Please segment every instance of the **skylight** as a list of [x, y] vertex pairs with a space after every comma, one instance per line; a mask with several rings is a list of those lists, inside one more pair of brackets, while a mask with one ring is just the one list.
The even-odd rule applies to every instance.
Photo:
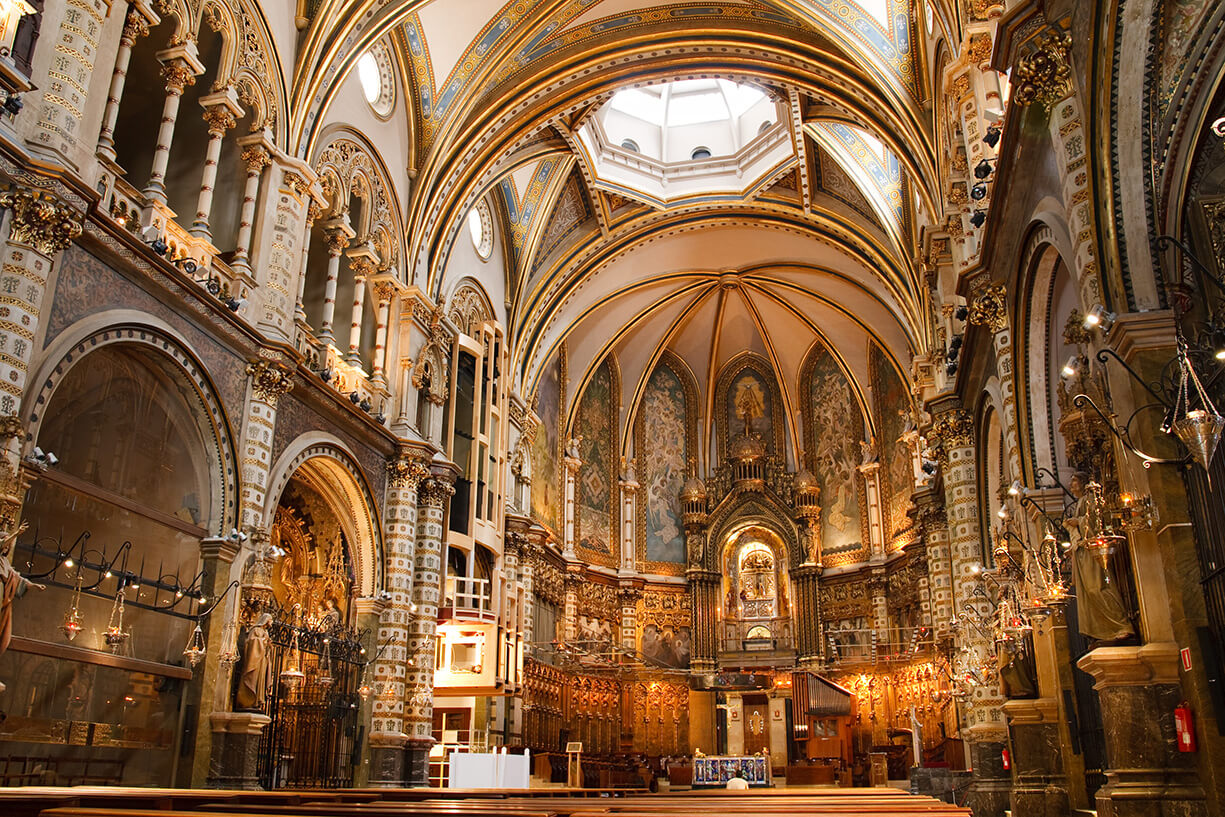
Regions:
[[643, 88], [622, 89], [615, 94], [609, 105], [612, 109], [647, 123], [662, 127], [680, 127], [724, 121], [740, 117], [755, 105], [765, 99], [765, 94], [757, 88], [740, 84], [724, 79], [701, 79], [680, 81]]

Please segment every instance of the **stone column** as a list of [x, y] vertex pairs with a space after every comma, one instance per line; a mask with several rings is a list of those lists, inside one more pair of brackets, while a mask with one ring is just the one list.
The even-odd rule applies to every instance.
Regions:
[[564, 639], [567, 643], [574, 641], [578, 638], [578, 595], [585, 582], [582, 563], [575, 562], [567, 564], [564, 580], [565, 593], [564, 598], [564, 623], [563, 627]]
[[824, 569], [821, 565], [813, 563], [793, 567], [790, 572], [795, 590], [794, 607], [796, 619], [795, 626], [795, 647], [799, 666], [806, 669], [818, 669], [824, 657], [824, 648], [821, 635], [820, 590], [820, 577]]
[[640, 486], [636, 479], [635, 470], [635, 461], [631, 459], [625, 475], [620, 481], [622, 510], [622, 552], [620, 572], [625, 573], [631, 573], [636, 571], [636, 550], [637, 492]]
[[4, 446], [0, 463], [0, 535], [5, 535], [19, 523], [27, 487], [21, 473], [21, 460], [26, 437], [24, 425], [17, 417], [24, 396], [48, 279], [56, 257], [81, 233], [80, 215], [57, 199], [41, 191], [13, 189], [0, 193], [0, 210], [8, 210], [8, 231], [4, 246], [0, 285], [6, 307], [0, 317], [0, 406]]
[[195, 217], [189, 233], [211, 243], [212, 238], [210, 224], [214, 187], [216, 183], [217, 169], [224, 138], [228, 130], [237, 125], [237, 117], [243, 113], [233, 98], [234, 94], [232, 88], [204, 97], [200, 102], [204, 109], [203, 117], [208, 127], [209, 140], [207, 145]]
[[882, 648], [889, 643], [888, 618], [888, 607], [886, 595], [888, 586], [888, 581], [883, 568], [873, 568], [867, 580], [867, 586], [871, 597], [872, 617], [872, 626], [876, 634], [878, 648]]
[[620, 642], [622, 648], [632, 652], [636, 649], [637, 641], [637, 606], [642, 597], [643, 582], [639, 580], [622, 580], [619, 585], [618, 592], [621, 613]]
[[[1212, 814], [1199, 780], [1196, 754], [1178, 752], [1173, 717], [1174, 708], [1186, 697], [1180, 683], [1178, 644], [1158, 641], [1140, 646], [1098, 647], [1079, 659], [1077, 666], [1094, 677], [1095, 689], [1099, 692], [1108, 762], [1107, 782], [1097, 793], [1097, 813], [1103, 817], [1161, 817], [1172, 814], [1195, 816]], [[1210, 715], [1197, 713], [1204, 730], [1212, 729]]]
[[[46, 3], [41, 35], [42, 47], [55, 53], [54, 67], [45, 78], [32, 77], [42, 88], [42, 107], [39, 120], [33, 131], [32, 144], [37, 152], [50, 155], [57, 164], [62, 163], [73, 169], [82, 169], [92, 147], [78, 142], [82, 121], [88, 108], [88, 93], [99, 47], [99, 41], [110, 6], [108, 0], [80, 0], [72, 3]], [[53, 29], [51, 21], [57, 18], [58, 26]]]
[[1022, 472], [1019, 436], [1017, 429], [1015, 387], [1013, 373], [1013, 346], [1007, 311], [1007, 295], [1005, 285], [999, 282], [990, 284], [977, 293], [969, 305], [967, 319], [968, 324], [985, 328], [992, 338], [999, 378], [1002, 416], [1000, 421], [1007, 449], [1008, 466], [1007, 473], [1011, 478], [1019, 478]]
[[883, 562], [885, 558], [886, 537], [885, 532], [880, 484], [880, 462], [874, 461], [858, 466], [858, 470], [863, 476], [865, 484], [865, 493], [867, 504], [867, 514], [869, 531], [870, 562]]
[[415, 608], [409, 628], [409, 648], [410, 661], [406, 675], [405, 730], [407, 734], [407, 784], [425, 786], [428, 782], [428, 752], [434, 741], [432, 734], [433, 682], [436, 653], [435, 637], [442, 579], [446, 508], [454, 490], [453, 485], [458, 469], [449, 464], [444, 467], [434, 467], [429, 477], [418, 486], [418, 514], [412, 597]]
[[359, 369], [364, 367], [360, 352], [362, 325], [366, 284], [377, 268], [378, 258], [370, 244], [363, 244], [349, 250], [347, 254], [354, 279], [354, 291], [347, 353], [345, 357], [346, 362]]
[[297, 278], [295, 310], [295, 321], [300, 324], [305, 324], [307, 319], [304, 304], [306, 277], [313, 226], [321, 214], [321, 208], [312, 198], [308, 205], [300, 260]]
[[[576, 479], [583, 462], [577, 457], [568, 454], [563, 458], [564, 470], [564, 491], [563, 554], [567, 560], [575, 559], [575, 524], [576, 502]], [[573, 441], [569, 441], [566, 446], [568, 450], [577, 449], [577, 445], [572, 445]]]
[[261, 713], [247, 712], [216, 711], [209, 714], [212, 737], [212, 747], [206, 784], [208, 788], [223, 789], [262, 790], [257, 775], [259, 746], [264, 728], [270, 723], [270, 717]]
[[1002, 708], [1009, 723], [1009, 739], [1012, 762], [1012, 788], [1010, 798], [1011, 812], [1016, 817], [1051, 817], [1070, 813], [1066, 773], [1063, 766], [1063, 749], [1060, 733], [1061, 721], [1057, 702], [1052, 698], [1035, 699], [1011, 699], [1004, 702]]
[[409, 630], [413, 617], [413, 590], [415, 551], [418, 521], [417, 504], [417, 487], [428, 475], [429, 453], [407, 448], [387, 463], [388, 484], [384, 515], [385, 591], [390, 595], [380, 615], [372, 684], [376, 692], [372, 708], [369, 785], [398, 787], [404, 785], [406, 768], [405, 746], [408, 738], [404, 722], [405, 684], [409, 663]]
[[100, 158], [112, 163], [117, 159], [114, 147], [114, 130], [117, 120], [120, 102], [123, 96], [132, 49], [136, 40], [148, 34], [151, 20], [147, 12], [138, 5], [132, 5], [128, 11], [120, 41], [97, 146], [97, 153]]
[[390, 305], [395, 293], [395, 286], [389, 280], [381, 280], [373, 286], [377, 307], [375, 345], [373, 356], [371, 381], [377, 388], [386, 389], [388, 385], [385, 372], [386, 364], [387, 336], [390, 312]]
[[930, 612], [929, 622], [932, 626], [937, 640], [943, 641], [951, 638], [951, 625], [953, 616], [952, 572], [947, 521], [944, 510], [943, 497], [930, 487], [925, 487], [914, 494], [915, 508], [926, 555]]
[[[241, 153], [241, 160], [246, 168], [246, 175], [234, 256], [231, 266], [235, 271], [250, 276], [250, 253], [257, 200], [260, 182], [264, 169], [271, 165], [271, 158], [268, 151], [262, 142], [262, 137], [256, 136], [253, 140], [245, 144]], [[249, 137], [239, 142], [244, 143]]]
[[272, 445], [279, 399], [293, 388], [292, 371], [280, 362], [264, 359], [255, 359], [247, 367], [250, 386], [242, 432], [242, 455], [240, 505], [240, 520], [242, 528], [248, 532], [266, 528], [268, 521], [264, 517], [266, 494], [272, 459]]
[[[977, 615], [984, 628], [988, 612], [981, 601], [973, 601], [972, 596], [982, 564], [973, 424], [969, 414], [960, 408], [954, 396], [932, 400], [930, 409], [935, 419], [929, 440], [934, 440], [943, 479], [951, 534], [954, 614], [963, 623], [955, 630], [956, 646], [969, 651], [980, 666], [993, 661], [991, 646], [969, 619]], [[998, 817], [1008, 808], [1010, 780], [1001, 763], [1006, 733], [998, 688], [986, 683], [977, 686], [966, 703], [961, 736], [967, 741], [973, 775], [966, 797], [976, 817]]]
[[324, 227], [324, 240], [328, 249], [329, 256], [321, 324], [318, 334], [319, 341], [335, 344], [335, 337], [333, 327], [335, 312], [335, 302], [341, 255], [355, 234], [354, 230], [348, 225], [346, 216], [342, 215], [326, 221]]
[[143, 192], [146, 198], [153, 204], [166, 205], [165, 177], [182, 95], [185, 88], [195, 83], [196, 76], [205, 72], [196, 55], [196, 46], [193, 41], [157, 53], [157, 57], [163, 64], [161, 74], [166, 83], [166, 95], [152, 163], [150, 178]]

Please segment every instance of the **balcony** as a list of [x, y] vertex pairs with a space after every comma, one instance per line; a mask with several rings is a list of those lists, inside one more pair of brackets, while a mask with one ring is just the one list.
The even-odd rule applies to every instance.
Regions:
[[484, 579], [448, 576], [445, 583], [444, 602], [439, 614], [439, 621], [480, 621], [491, 622], [496, 621], [497, 615], [491, 604], [491, 589], [489, 580]]

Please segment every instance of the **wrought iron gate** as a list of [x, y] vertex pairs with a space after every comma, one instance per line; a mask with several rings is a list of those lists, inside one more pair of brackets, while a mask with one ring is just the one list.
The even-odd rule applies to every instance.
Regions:
[[[326, 633], [276, 620], [268, 628], [273, 650], [271, 665], [274, 674], [265, 710], [271, 719], [261, 737], [257, 774], [264, 789], [352, 787], [354, 772], [360, 760], [364, 735], [358, 724], [361, 702], [358, 692], [363, 665], [358, 634], [345, 629]], [[292, 685], [285, 683], [285, 670], [299, 669], [303, 676]]]

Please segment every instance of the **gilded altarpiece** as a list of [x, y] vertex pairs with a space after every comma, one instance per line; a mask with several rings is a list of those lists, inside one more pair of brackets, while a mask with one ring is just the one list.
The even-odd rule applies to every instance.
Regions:
[[595, 370], [584, 389], [574, 427], [575, 436], [581, 438], [579, 450], [582, 464], [578, 477], [576, 495], [576, 536], [579, 556], [586, 561], [611, 567], [618, 566], [616, 536], [619, 503], [616, 494], [618, 471], [618, 399], [614, 396], [620, 394], [619, 373], [614, 359], [606, 358]]
[[684, 669], [690, 665], [692, 612], [687, 592], [645, 590], [639, 602], [636, 619], [639, 623], [639, 649], [645, 663], [650, 667]]
[[678, 576], [683, 572], [686, 553], [679, 495], [687, 478], [687, 463], [696, 453], [696, 387], [687, 369], [675, 356], [665, 353], [649, 378], [638, 409], [635, 424], [635, 449], [637, 453], [638, 473], [643, 492], [639, 505], [638, 534], [638, 557], [641, 571]]
[[909, 444], [902, 438], [911, 424], [912, 412], [910, 395], [892, 362], [879, 346], [872, 343], [869, 355], [874, 412], [877, 419], [876, 449], [881, 463], [882, 494], [886, 497], [884, 519], [887, 539], [889, 543], [912, 524], [907, 512], [910, 506], [910, 495], [913, 489], [913, 460]]
[[557, 536], [562, 529], [561, 519], [562, 489], [560, 446], [561, 427], [560, 420], [560, 408], [563, 395], [563, 376], [561, 360], [565, 357], [564, 345], [558, 355], [547, 364], [540, 377], [533, 399], [533, 408], [541, 422], [532, 446], [531, 512], [534, 518]]
[[864, 438], [864, 415], [862, 406], [839, 362], [819, 341], [810, 352], [802, 373], [802, 393], [806, 396], [805, 417], [805, 464], [814, 475], [820, 487], [819, 503], [821, 507], [822, 551], [825, 564], [832, 566], [866, 559], [866, 510], [863, 498], [863, 480], [857, 467], [863, 461], [860, 443]]

